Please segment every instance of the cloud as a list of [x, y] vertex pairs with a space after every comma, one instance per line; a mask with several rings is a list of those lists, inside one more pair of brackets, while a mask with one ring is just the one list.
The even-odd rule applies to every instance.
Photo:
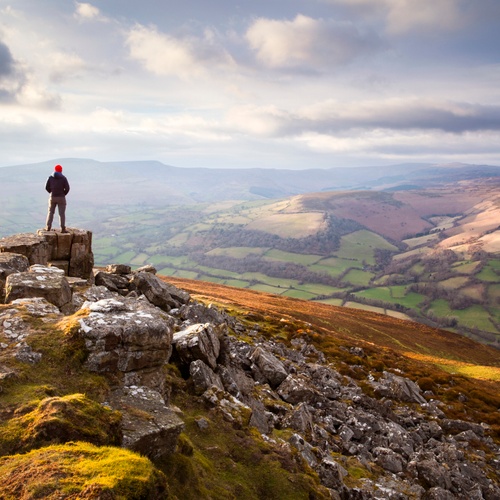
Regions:
[[79, 2], [75, 2], [76, 7], [75, 10], [74, 17], [81, 21], [96, 20], [100, 20], [104, 22], [105, 18], [101, 16], [100, 10], [96, 7], [88, 3]]
[[468, 133], [461, 135], [439, 132], [419, 131], [418, 133], [403, 131], [397, 132], [377, 129], [362, 131], [354, 135], [336, 136], [314, 133], [307, 133], [296, 139], [307, 149], [318, 154], [349, 158], [358, 163], [355, 158], [383, 161], [428, 161], [432, 162], [441, 161], [454, 161], [491, 162], [495, 164], [500, 153], [500, 135], [497, 131], [484, 134]]
[[259, 18], [250, 26], [246, 33], [246, 38], [251, 47], [255, 52], [259, 61], [267, 67], [280, 69], [295, 68], [312, 69], [322, 71], [343, 65], [361, 56], [372, 52], [381, 45], [379, 39], [373, 34], [362, 33], [351, 23], [338, 22], [333, 20], [316, 19], [300, 14], [291, 21]]
[[60, 82], [66, 80], [79, 74], [86, 69], [86, 64], [82, 58], [75, 54], [60, 52], [56, 52], [51, 55], [49, 67], [50, 71], [50, 79], [55, 82]]
[[336, 136], [362, 130], [410, 131], [418, 135], [419, 131], [441, 131], [452, 134], [462, 134], [466, 132], [500, 131], [500, 106], [413, 99], [389, 99], [384, 101], [370, 101], [350, 103], [342, 103], [335, 101], [322, 102], [293, 112], [289, 112], [272, 107], [246, 106], [232, 109], [228, 116], [229, 122], [243, 133], [272, 137], [300, 136], [304, 134], [315, 134]]
[[147, 70], [158, 75], [172, 75], [187, 79], [204, 75], [213, 70], [232, 66], [234, 62], [230, 55], [218, 41], [218, 35], [212, 30], [206, 28], [202, 37], [188, 36], [180, 38], [161, 32], [154, 26], [148, 27], [138, 24], [127, 33], [126, 40], [132, 58], [142, 63]]
[[13, 74], [14, 70], [15, 62], [9, 49], [4, 43], [0, 41], [0, 79]]
[[461, 28], [466, 21], [467, 15], [463, 0], [342, 0], [325, 0], [326, 2], [336, 4], [343, 4], [353, 9], [359, 14], [370, 17], [375, 15], [383, 17], [388, 33], [397, 34], [424, 29], [441, 30], [453, 30]]
[[0, 41], [0, 103], [4, 102], [8, 103], [16, 101], [16, 96], [22, 83], [23, 78], [20, 72], [9, 48], [6, 44]]
[[463, 103], [412, 98], [412, 99], [395, 98], [384, 101], [369, 101], [348, 105], [343, 105], [336, 102], [324, 103], [305, 112], [309, 120], [324, 128], [333, 130], [359, 128], [377, 128], [397, 130], [438, 130], [458, 134], [468, 131], [500, 130], [500, 106]]

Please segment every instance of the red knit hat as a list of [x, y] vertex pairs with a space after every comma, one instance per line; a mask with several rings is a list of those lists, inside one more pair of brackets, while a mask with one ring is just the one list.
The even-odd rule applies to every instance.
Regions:
[[61, 165], [56, 165], [54, 169], [57, 172], [62, 172], [63, 169]]

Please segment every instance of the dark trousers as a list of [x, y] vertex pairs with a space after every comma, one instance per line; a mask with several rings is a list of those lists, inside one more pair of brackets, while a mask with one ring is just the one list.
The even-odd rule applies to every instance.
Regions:
[[54, 197], [50, 196], [48, 204], [48, 213], [46, 223], [46, 227], [49, 231], [51, 229], [56, 207], [57, 205], [58, 210], [61, 229], [65, 229], [65, 219], [66, 201], [66, 197]]

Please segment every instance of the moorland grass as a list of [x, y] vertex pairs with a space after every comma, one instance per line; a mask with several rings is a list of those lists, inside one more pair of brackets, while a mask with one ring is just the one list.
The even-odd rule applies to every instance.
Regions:
[[2, 498], [6, 500], [17, 500], [21, 498], [65, 498], [69, 497], [82, 499], [103, 498], [112, 498], [118, 500], [143, 500], [161, 498], [167, 498], [167, 484], [165, 476], [146, 458], [127, 450], [113, 447], [98, 447], [85, 442], [73, 442], [40, 448], [25, 454], [0, 458], [0, 477], [2, 477]]

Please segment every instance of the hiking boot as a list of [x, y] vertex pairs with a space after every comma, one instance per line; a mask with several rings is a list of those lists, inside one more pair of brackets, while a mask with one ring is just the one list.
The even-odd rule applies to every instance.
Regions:
[[51, 227], [49, 226], [46, 227], [42, 230], [47, 231], [51, 231]]
[[61, 233], [68, 233], [68, 232], [64, 226], [62, 229], [61, 227]]

